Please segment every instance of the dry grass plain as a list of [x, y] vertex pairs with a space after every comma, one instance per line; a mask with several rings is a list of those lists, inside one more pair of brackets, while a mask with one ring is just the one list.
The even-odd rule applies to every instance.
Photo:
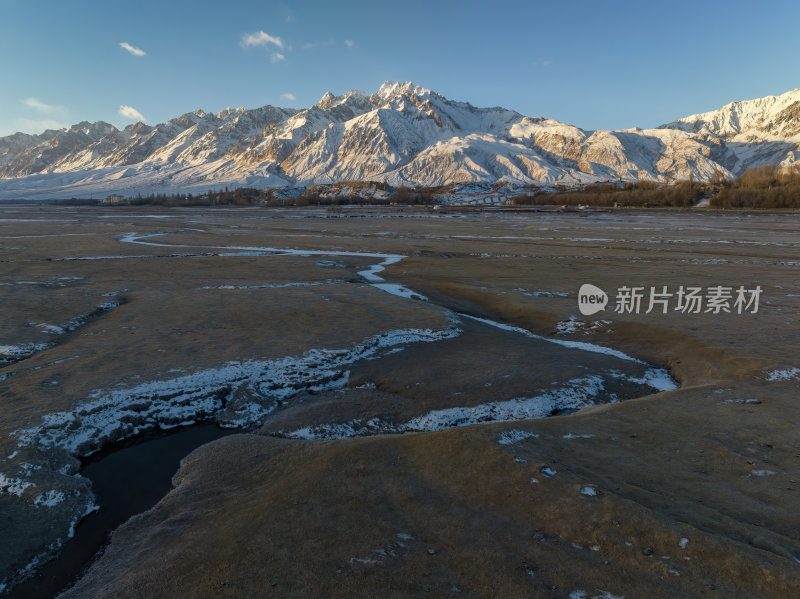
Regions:
[[[788, 597], [800, 595], [800, 401], [800, 323], [800, 218], [796, 215], [675, 211], [564, 213], [446, 213], [353, 209], [334, 214], [318, 211], [4, 207], [0, 216], [0, 345], [8, 346], [0, 373], [0, 468], [2, 472], [0, 579], [15, 574], [56, 540], [87, 507], [90, 482], [72, 475], [80, 467], [75, 455], [102, 444], [102, 435], [88, 426], [104, 409], [79, 406], [113, 397], [135, 410], [103, 433], [110, 437], [195, 415], [236, 422], [287, 381], [298, 390], [257, 416], [262, 425], [203, 446], [186, 458], [164, 500], [114, 531], [110, 545], [65, 597], [335, 597], [449, 596], [468, 597]], [[545, 393], [595, 373], [606, 373], [599, 401], [626, 399], [552, 417], [407, 433], [320, 440], [287, 439], [287, 434], [307, 427], [375, 420], [395, 426], [436, 409], [474, 406]], [[613, 294], [620, 286], [742, 286], [763, 289], [757, 314], [617, 314], [610, 308], [590, 318], [578, 314], [577, 289], [589, 282]], [[551, 338], [599, 344], [668, 368], [681, 388], [656, 394], [634, 382], [640, 365], [453, 318], [453, 312], [487, 318]], [[463, 333], [452, 338], [383, 346], [375, 355], [352, 350], [388, 330], [450, 331], [456, 325]], [[379, 275], [429, 297], [429, 302], [397, 297], [369, 285], [358, 273], [384, 259], [347, 253], [403, 255]], [[298, 366], [279, 362], [314, 349], [343, 349], [354, 354], [329, 368], [329, 356], [313, 355]], [[178, 417], [152, 409], [161, 404], [186, 408]], [[41, 346], [26, 359], [8, 349]], [[302, 252], [269, 255], [263, 248], [293, 248]], [[499, 443], [509, 431], [524, 431], [508, 444]]]

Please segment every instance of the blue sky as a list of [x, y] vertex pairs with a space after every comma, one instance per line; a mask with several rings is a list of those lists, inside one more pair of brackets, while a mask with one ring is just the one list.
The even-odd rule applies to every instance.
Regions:
[[230, 0], [223, 2], [171, 0], [0, 0], [0, 136], [23, 130], [32, 133], [85, 120], [104, 120], [121, 127], [136, 121], [139, 113], [150, 125], [198, 108], [215, 112], [226, 107], [272, 105], [305, 107], [314, 103], [328, 90], [338, 94], [354, 88], [372, 92], [385, 80], [412, 81], [452, 98], [481, 106], [505, 106], [529, 116], [547, 116], [588, 129], [652, 127], [688, 114], [714, 109], [730, 101], [778, 94], [800, 87], [797, 33], [800, 29], [800, 4], [792, 0], [760, 3], [716, 0], [657, 2], [574, 1], [448, 2], [407, 0], [402, 2], [281, 2]]

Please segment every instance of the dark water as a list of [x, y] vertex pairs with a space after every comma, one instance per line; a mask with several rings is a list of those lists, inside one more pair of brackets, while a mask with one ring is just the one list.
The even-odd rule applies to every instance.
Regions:
[[101, 509], [86, 517], [76, 528], [75, 536], [65, 544], [59, 557], [41, 567], [35, 576], [12, 589], [7, 596], [11, 599], [40, 599], [52, 597], [75, 582], [79, 576], [108, 541], [109, 533], [133, 515], [146, 511], [158, 502], [171, 488], [171, 479], [178, 469], [181, 460], [193, 450], [203, 444], [240, 430], [221, 429], [213, 424], [201, 424], [183, 429], [112, 446], [85, 461], [80, 473], [91, 480], [96, 503]]

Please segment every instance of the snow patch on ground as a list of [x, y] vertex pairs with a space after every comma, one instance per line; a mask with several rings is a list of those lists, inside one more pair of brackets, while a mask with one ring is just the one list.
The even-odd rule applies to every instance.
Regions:
[[[131, 387], [96, 391], [90, 396], [90, 400], [69, 410], [45, 415], [39, 426], [13, 432], [20, 446], [32, 446], [42, 449], [61, 447], [76, 456], [86, 456], [98, 450], [106, 443], [120, 440], [157, 427], [166, 428], [188, 425], [214, 416], [228, 403], [228, 414], [220, 417], [222, 426], [237, 427], [254, 425], [284, 401], [304, 390], [320, 391], [345, 385], [349, 373], [341, 368], [357, 360], [371, 357], [401, 344], [438, 341], [458, 336], [461, 331], [454, 327], [438, 331], [427, 329], [402, 329], [374, 336], [348, 350], [311, 350], [301, 357], [291, 357], [268, 361], [231, 362], [224, 366], [166, 380], [149, 382]], [[246, 402], [235, 399], [240, 395], [250, 399]]]
[[98, 316], [115, 308], [122, 304], [118, 301], [114, 300], [98, 305], [92, 310], [85, 313], [74, 318], [60, 328], [72, 332], [85, 325], [92, 318]]
[[65, 500], [65, 495], [62, 491], [50, 490], [37, 496], [34, 500], [34, 505], [38, 507], [52, 507], [59, 504]]
[[556, 330], [559, 335], [573, 334], [582, 329], [585, 324], [584, 322], [579, 320], [574, 316], [570, 316], [569, 320], [564, 321], [560, 321], [556, 323]]
[[48, 334], [57, 335], [61, 335], [65, 333], [65, 330], [60, 326], [43, 323], [38, 325], [38, 326], [44, 333]]
[[502, 432], [497, 442], [502, 445], [510, 445], [528, 438], [539, 438], [539, 434], [515, 429]]
[[[491, 422], [506, 422], [546, 417], [563, 410], [574, 410], [594, 404], [594, 398], [604, 391], [603, 377], [596, 375], [570, 380], [561, 388], [529, 398], [517, 398], [505, 401], [490, 402], [472, 406], [466, 406], [434, 410], [412, 419], [405, 423], [396, 425], [376, 418], [365, 422], [359, 419], [344, 423], [323, 424], [306, 427], [287, 433], [282, 433], [285, 437], [308, 439], [332, 439], [373, 434], [434, 431]], [[502, 444], [510, 444], [523, 438], [539, 436], [521, 431], [507, 431], [498, 442]]]
[[52, 343], [26, 343], [17, 345], [0, 345], [0, 365], [20, 361], [29, 357], [36, 353], [53, 347]]
[[85, 510], [75, 518], [71, 522], [67, 537], [69, 539], [73, 538], [75, 533], [75, 528], [80, 521], [87, 516], [92, 513], [99, 510], [101, 508], [95, 503], [93, 498], [90, 498], [86, 505]]
[[[507, 422], [547, 417], [560, 412], [576, 410], [596, 404], [598, 396], [606, 390], [604, 376], [619, 378], [646, 385], [658, 391], [668, 390], [678, 387], [665, 371], [658, 369], [648, 369], [642, 377], [633, 377], [614, 370], [567, 381], [562, 387], [531, 397], [483, 403], [473, 406], [462, 406], [431, 411], [398, 425], [376, 418], [367, 421], [355, 419], [345, 423], [319, 424], [280, 434], [289, 438], [324, 440], [378, 434], [431, 431], [494, 422]], [[535, 433], [513, 430], [502, 433], [498, 443], [506, 445], [530, 437], [539, 437]], [[592, 434], [568, 434], [563, 435], [565, 439], [594, 438]]]
[[397, 432], [397, 428], [376, 418], [368, 421], [361, 419], [355, 419], [346, 423], [313, 425], [299, 429], [285, 435], [288, 438], [311, 440], [325, 440]]
[[404, 430], [423, 431], [439, 430], [488, 422], [505, 422], [526, 419], [546, 417], [557, 411], [582, 408], [594, 404], [593, 399], [604, 390], [602, 377], [595, 375], [570, 380], [560, 389], [528, 398], [518, 398], [506, 401], [490, 402], [475, 406], [450, 408], [432, 411], [427, 414], [414, 418], [403, 426]]
[[566, 297], [570, 294], [566, 292], [556, 292], [544, 290], [527, 290], [523, 288], [517, 288], [516, 290], [527, 296], [534, 297]]
[[0, 493], [21, 497], [25, 490], [30, 487], [35, 487], [34, 483], [19, 478], [7, 476], [5, 473], [0, 473]]
[[636, 377], [619, 373], [615, 377], [632, 382], [648, 386], [660, 392], [675, 390], [680, 386], [677, 383], [669, 374], [667, 370], [658, 368], [652, 368], [645, 371], [642, 377]]
[[123, 293], [127, 292], [131, 290], [130, 288], [124, 288], [122, 289], [108, 292], [101, 294], [105, 297], [115, 297]]
[[597, 320], [590, 322], [579, 320], [576, 316], [572, 315], [568, 320], [556, 322], [556, 331], [558, 335], [568, 335], [582, 332], [587, 335], [592, 332], [606, 329], [612, 322], [608, 320]]
[[548, 466], [544, 466], [540, 468], [540, 473], [546, 478], [553, 478], [557, 473], [557, 471], [552, 468]]
[[756, 470], [751, 470], [751, 474], [755, 476], [760, 477], [773, 476], [777, 474], [775, 471], [766, 469], [758, 469]]
[[774, 370], [767, 373], [767, 381], [786, 381], [791, 380], [800, 379], [800, 368], [796, 367], [780, 370]]

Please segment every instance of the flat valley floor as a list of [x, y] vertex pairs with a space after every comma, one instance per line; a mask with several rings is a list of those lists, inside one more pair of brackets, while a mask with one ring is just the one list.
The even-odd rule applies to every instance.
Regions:
[[[0, 592], [10, 590], [54, 555], [69, 553], [74, 532], [108, 508], [93, 493], [85, 457], [114, 453], [114, 443], [212, 422], [231, 432], [186, 455], [161, 501], [114, 530], [108, 543], [63, 597], [686, 597], [794, 597], [800, 588], [800, 215], [702, 211], [472, 212], [368, 208], [287, 210], [61, 206], [0, 206]], [[676, 309], [679, 287], [732, 289], [726, 310], [693, 313]], [[578, 288], [587, 282], [609, 293], [609, 306], [591, 317], [578, 311]], [[645, 290], [639, 312], [614, 310], [622, 287]], [[761, 289], [758, 306], [737, 312], [737, 288]], [[648, 311], [651, 288], [668, 300]]]

